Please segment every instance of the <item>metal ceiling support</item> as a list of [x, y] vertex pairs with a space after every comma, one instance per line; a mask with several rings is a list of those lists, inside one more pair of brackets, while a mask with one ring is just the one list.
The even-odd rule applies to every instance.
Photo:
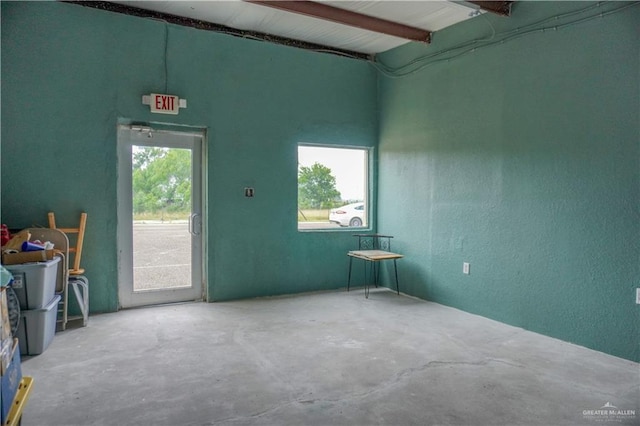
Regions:
[[193, 28], [221, 33], [242, 38], [265, 41], [282, 45], [316, 51], [322, 53], [334, 54], [340, 56], [345, 56], [357, 59], [366, 60], [371, 59], [368, 54], [301, 41], [253, 31], [240, 30], [225, 26], [195, 19], [182, 17], [174, 15], [128, 6], [107, 1], [60, 0], [63, 2], [88, 7], [145, 18], [151, 18], [169, 23]]
[[329, 21], [402, 38], [425, 43], [429, 43], [431, 39], [431, 32], [426, 30], [366, 15], [348, 10], [338, 8], [314, 1], [298, 0], [294, 1], [250, 0], [244, 0], [246, 2], [304, 15]]
[[514, 1], [470, 1], [468, 2], [478, 6], [482, 9], [501, 15], [506, 16], [510, 16], [511, 10], [511, 5]]

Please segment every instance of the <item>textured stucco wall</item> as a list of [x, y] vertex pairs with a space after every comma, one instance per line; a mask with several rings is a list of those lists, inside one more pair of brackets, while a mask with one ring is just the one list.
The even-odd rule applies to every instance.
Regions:
[[[208, 127], [208, 287], [211, 298], [218, 300], [331, 288], [344, 285], [346, 266], [344, 252], [354, 244], [349, 233], [297, 233], [295, 225], [296, 145], [299, 141], [375, 146], [379, 133], [379, 230], [396, 236], [393, 247], [407, 255], [399, 264], [402, 290], [408, 293], [637, 361], [640, 318], [633, 294], [640, 275], [640, 162], [639, 7], [570, 27], [531, 34], [434, 65], [400, 80], [380, 77], [376, 99], [376, 75], [366, 63], [174, 26], [168, 26], [168, 91], [188, 99], [189, 105], [172, 123]], [[45, 223], [47, 210], [55, 210], [61, 217], [90, 212], [84, 264], [91, 280], [92, 311], [111, 311], [117, 308], [116, 197], [116, 122], [121, 118], [146, 122], [158, 120], [140, 102], [141, 94], [164, 91], [164, 24], [61, 3], [2, 3], [2, 220], [14, 228]], [[409, 45], [382, 56], [385, 62], [396, 65], [475, 37], [490, 37], [489, 18], [498, 33], [593, 4], [569, 2], [515, 2], [512, 18], [480, 17], [435, 34], [432, 46]], [[254, 185], [257, 197], [247, 203], [240, 189]], [[462, 275], [463, 261], [471, 262], [471, 275]], [[603, 7], [616, 8], [624, 3], [613, 2]]]
[[[402, 79], [380, 78], [379, 231], [395, 235], [394, 245], [407, 256], [401, 264], [401, 284], [408, 293], [632, 360], [640, 360], [638, 337], [640, 306], [635, 304], [635, 287], [640, 287], [640, 168], [639, 49], [640, 6], [568, 27], [535, 33], [471, 52], [456, 59], [435, 63]], [[382, 58], [387, 64], [400, 65], [422, 55], [448, 50], [459, 41], [491, 37], [490, 20], [499, 34], [534, 22], [589, 6], [596, 3], [554, 2], [515, 2], [512, 18], [477, 18], [436, 34], [432, 47], [409, 46], [393, 50]], [[617, 1], [592, 11], [598, 13], [626, 5]], [[463, 262], [471, 262], [471, 275], [462, 274]]]
[[[298, 142], [374, 146], [377, 141], [376, 72], [361, 61], [233, 37], [59, 2], [2, 2], [2, 220], [14, 228], [46, 223], [46, 212], [53, 209], [59, 218], [74, 217], [82, 210], [89, 212], [83, 265], [91, 282], [91, 312], [112, 311], [117, 308], [116, 204], [117, 196], [116, 126], [119, 118], [142, 122], [159, 121], [207, 128], [208, 218], [206, 225], [209, 299], [220, 300], [336, 288], [346, 285], [346, 252], [354, 243], [350, 233], [298, 233], [297, 228], [297, 146]], [[176, 94], [188, 100], [188, 107], [175, 117], [152, 115], [140, 97], [151, 92]], [[248, 201], [243, 195], [244, 186], [255, 186], [256, 196]], [[164, 41], [167, 36], [167, 85], [165, 93]]]

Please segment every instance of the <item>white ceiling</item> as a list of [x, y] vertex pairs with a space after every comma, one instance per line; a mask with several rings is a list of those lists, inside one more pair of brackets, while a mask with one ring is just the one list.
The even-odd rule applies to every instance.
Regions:
[[[177, 0], [171, 1], [135, 0], [111, 2], [134, 7], [208, 22], [246, 31], [253, 31], [355, 52], [370, 54], [379, 53], [409, 42], [405, 39], [378, 33], [328, 21], [238, 0], [198, 1]], [[458, 2], [442, 0], [415, 0], [411, 1], [391, 0], [357, 0], [353, 1], [322, 1], [322, 3], [336, 7], [434, 32], [472, 17], [478, 13], [478, 7], [462, 1]]]

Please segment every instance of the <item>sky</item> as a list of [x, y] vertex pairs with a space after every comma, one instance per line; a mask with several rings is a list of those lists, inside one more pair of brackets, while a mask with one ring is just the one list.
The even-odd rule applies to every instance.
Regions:
[[341, 194], [342, 200], [364, 200], [366, 175], [365, 171], [367, 151], [363, 149], [331, 148], [324, 147], [298, 146], [298, 160], [299, 166], [311, 166], [317, 162], [331, 169], [333, 175], [336, 179], [336, 188]]

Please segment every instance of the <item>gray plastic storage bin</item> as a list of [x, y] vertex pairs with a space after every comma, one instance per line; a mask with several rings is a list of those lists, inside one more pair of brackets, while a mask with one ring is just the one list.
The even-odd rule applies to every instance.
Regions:
[[14, 278], [12, 286], [17, 295], [22, 310], [28, 310], [41, 309], [47, 305], [53, 298], [55, 294], [60, 257], [54, 257], [54, 259], [43, 262], [9, 265], [4, 266], [10, 271]]
[[22, 311], [20, 323], [17, 334], [21, 353], [25, 355], [38, 355], [45, 351], [53, 339], [56, 328], [57, 306], [62, 297], [58, 294], [47, 306], [41, 309]]

